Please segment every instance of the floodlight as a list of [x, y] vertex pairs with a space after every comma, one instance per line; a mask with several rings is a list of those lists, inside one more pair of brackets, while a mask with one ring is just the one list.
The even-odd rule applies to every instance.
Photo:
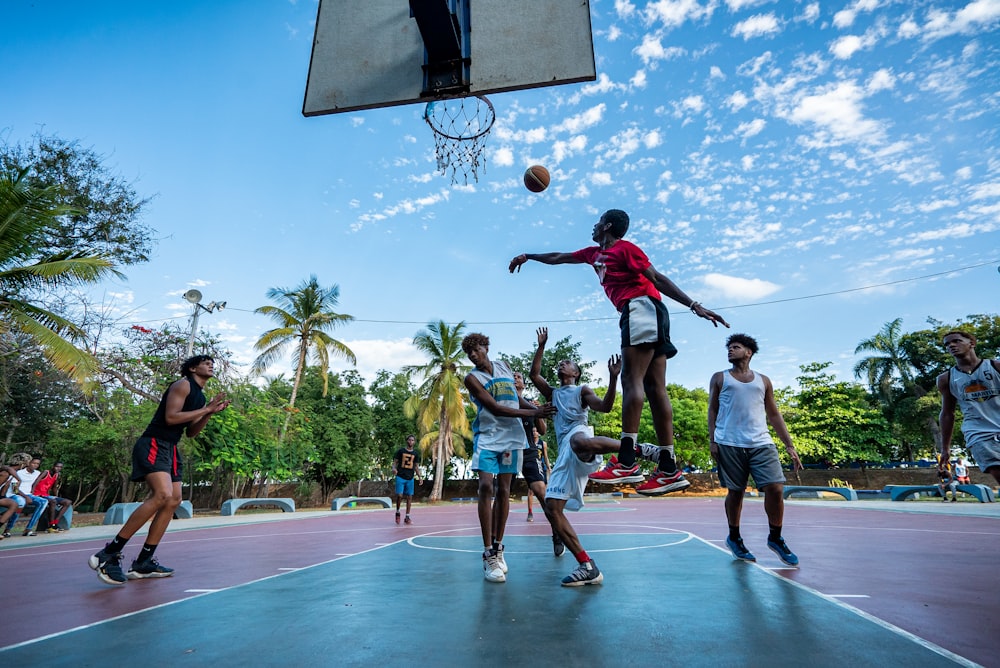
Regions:
[[201, 301], [202, 297], [202, 293], [196, 289], [190, 289], [183, 294], [183, 298], [190, 303], [197, 304]]

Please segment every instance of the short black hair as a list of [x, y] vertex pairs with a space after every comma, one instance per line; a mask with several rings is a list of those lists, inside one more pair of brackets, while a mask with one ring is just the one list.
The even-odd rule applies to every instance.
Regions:
[[751, 336], [741, 333], [735, 333], [728, 337], [726, 343], [726, 347], [735, 342], [747, 348], [755, 355], [758, 351], [758, 345], [756, 340]]
[[182, 363], [180, 371], [182, 376], [187, 377], [191, 376], [193, 369], [205, 361], [210, 360], [214, 362], [214, 357], [202, 354], [203, 355], [196, 355], [189, 358]]
[[609, 233], [619, 239], [623, 238], [628, 230], [630, 222], [629, 216], [625, 211], [617, 209], [610, 209], [600, 216], [602, 221], [610, 224]]
[[461, 344], [463, 351], [467, 354], [476, 347], [481, 345], [487, 348], [489, 347], [489, 338], [483, 334], [479, 333], [471, 333], [464, 337]]

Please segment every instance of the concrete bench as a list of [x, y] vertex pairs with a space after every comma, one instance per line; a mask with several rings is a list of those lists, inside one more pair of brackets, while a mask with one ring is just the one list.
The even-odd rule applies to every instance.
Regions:
[[[65, 531], [71, 529], [73, 513], [73, 509], [71, 506], [59, 520], [57, 527]], [[29, 521], [35, 509], [34, 503], [27, 503], [25, 507], [19, 510], [19, 516], [18, 521], [22, 520]], [[39, 526], [34, 530], [39, 532], [44, 531], [48, 528], [48, 508], [39, 519]]]
[[244, 506], [275, 506], [279, 508], [284, 512], [295, 512], [295, 503], [293, 499], [289, 498], [249, 498], [245, 499], [229, 499], [222, 504], [221, 511], [221, 515], [226, 516], [234, 516], [237, 510]]
[[783, 498], [787, 499], [792, 495], [796, 493], [810, 493], [816, 496], [813, 498], [821, 498], [821, 492], [827, 492], [839, 495], [850, 501], [857, 501], [858, 497], [857, 493], [854, 489], [846, 487], [799, 486], [785, 485], [783, 491]]
[[[138, 507], [143, 504], [140, 502], [132, 502], [128, 503], [117, 503], [112, 505], [106, 512], [103, 519], [102, 524], [106, 525], [115, 524], [124, 524]], [[193, 516], [193, 509], [191, 501], [183, 500], [174, 513], [174, 519], [191, 519]]]
[[359, 497], [352, 496], [348, 497], [334, 498], [331, 505], [331, 510], [340, 511], [345, 505], [364, 503], [370, 503], [379, 504], [385, 508], [392, 508], [392, 500], [388, 497]]
[[[904, 501], [910, 496], [919, 493], [924, 493], [935, 496], [941, 496], [941, 491], [938, 485], [915, 485], [911, 486], [897, 485], [887, 485], [883, 491], [888, 492], [892, 501]], [[974, 484], [962, 484], [956, 486], [956, 490], [975, 497], [982, 503], [995, 502], [995, 496], [993, 490], [986, 485]]]

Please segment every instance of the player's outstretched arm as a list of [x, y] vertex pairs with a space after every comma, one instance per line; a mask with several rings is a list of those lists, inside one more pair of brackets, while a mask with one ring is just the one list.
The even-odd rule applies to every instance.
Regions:
[[552, 253], [533, 254], [529, 253], [521, 254], [513, 258], [509, 265], [509, 272], [520, 271], [520, 267], [528, 261], [533, 260], [541, 263], [550, 265], [563, 264], [579, 264], [583, 262], [576, 258], [572, 253], [560, 252], [550, 252]]
[[642, 273], [662, 294], [687, 307], [697, 316], [710, 320], [716, 328], [720, 323], [727, 328], [731, 327], [720, 315], [706, 308], [691, 298], [670, 279], [651, 265]]
[[590, 409], [596, 412], [609, 413], [613, 408], [616, 395], [617, 381], [621, 371], [622, 365], [622, 361], [620, 355], [614, 355], [609, 359], [608, 366], [610, 379], [608, 389], [603, 399], [598, 398], [594, 392], [588, 386], [584, 386], [582, 393], [582, 398], [585, 405]]
[[541, 367], [544, 350], [548, 335], [546, 327], [540, 327], [536, 330], [537, 340], [537, 346], [529, 373], [529, 377], [536, 388], [539, 392], [547, 401], [551, 401], [552, 392], [552, 388], [541, 374]]

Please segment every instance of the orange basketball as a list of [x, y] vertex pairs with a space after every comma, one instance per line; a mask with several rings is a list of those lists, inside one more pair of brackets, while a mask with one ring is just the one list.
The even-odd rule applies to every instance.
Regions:
[[527, 189], [532, 192], [537, 193], [544, 191], [548, 186], [550, 182], [550, 175], [547, 169], [540, 165], [533, 165], [526, 170], [523, 177], [524, 184]]

